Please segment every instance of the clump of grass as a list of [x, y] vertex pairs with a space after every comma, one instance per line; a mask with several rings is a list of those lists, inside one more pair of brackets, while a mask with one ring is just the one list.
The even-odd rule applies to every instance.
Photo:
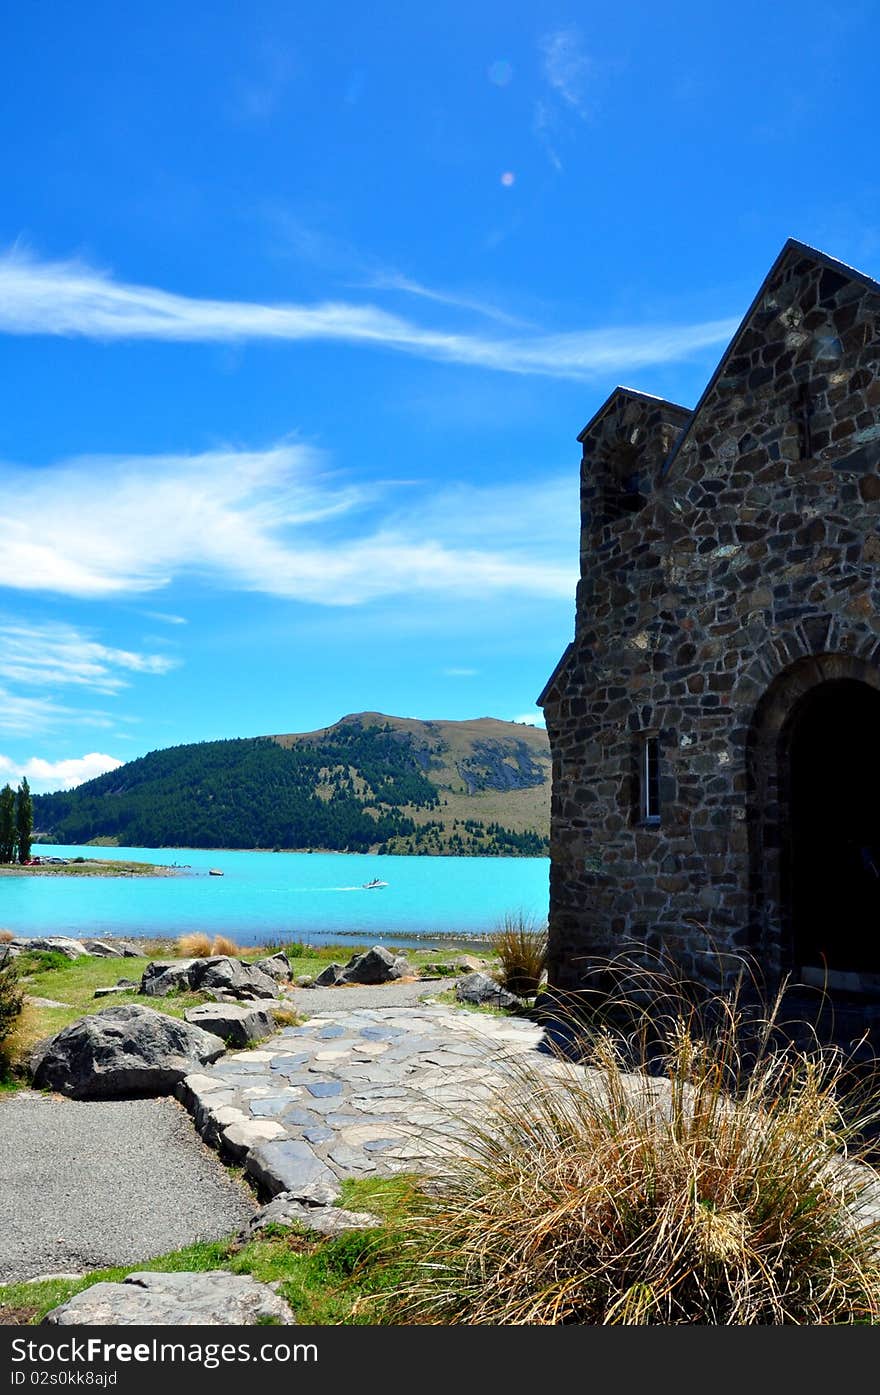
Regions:
[[0, 1051], [12, 1032], [24, 1005], [24, 994], [20, 984], [20, 975], [15, 959], [7, 948], [0, 951]]
[[499, 980], [506, 989], [520, 997], [532, 997], [537, 994], [546, 968], [547, 954], [547, 938], [546, 931], [537, 927], [533, 919], [522, 912], [512, 912], [504, 915], [501, 926], [490, 938], [489, 942], [500, 963], [498, 974]]
[[14, 933], [3, 928], [0, 932], [0, 944], [7, 944], [15, 939]]
[[206, 934], [199, 932], [179, 936], [175, 944], [175, 956], [183, 958], [206, 958], [212, 956], [212, 941]]
[[225, 936], [219, 935], [214, 938], [210, 953], [215, 956], [219, 956], [238, 957], [241, 952], [239, 946]]
[[277, 1027], [292, 1027], [300, 1025], [302, 1019], [297, 1012], [287, 1009], [278, 1008], [273, 1010], [273, 1018]]
[[460, 1156], [446, 1159], [439, 1188], [426, 1200], [403, 1249], [414, 1274], [392, 1295], [390, 1321], [503, 1325], [589, 1324], [743, 1325], [876, 1323], [880, 1318], [880, 1224], [871, 1208], [880, 1182], [863, 1141], [879, 1115], [854, 1088], [845, 1058], [830, 1049], [799, 1050], [778, 1044], [779, 1003], [760, 1018], [745, 1010], [740, 990], [716, 996], [699, 1015], [682, 1002], [658, 1021], [642, 1001], [635, 1005], [636, 1037], [601, 1027], [577, 1041], [582, 1060], [541, 1066], [534, 1057], [519, 1057], [483, 1124], [469, 1124]]

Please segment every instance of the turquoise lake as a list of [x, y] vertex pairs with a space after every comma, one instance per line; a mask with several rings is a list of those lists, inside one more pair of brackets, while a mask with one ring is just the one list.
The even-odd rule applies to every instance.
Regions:
[[[87, 856], [177, 865], [182, 869], [174, 877], [10, 877], [0, 879], [0, 927], [21, 934], [123, 934], [133, 936], [174, 936], [193, 931], [227, 935], [243, 944], [302, 937], [320, 943], [347, 936], [403, 944], [434, 935], [484, 935], [492, 931], [506, 912], [524, 911], [543, 925], [548, 912], [549, 860], [544, 858], [405, 857], [171, 849], [55, 847], [42, 844], [35, 852], [66, 857]], [[365, 890], [363, 884], [377, 877], [388, 883], [383, 889]], [[209, 868], [221, 868], [224, 877], [210, 877]]]

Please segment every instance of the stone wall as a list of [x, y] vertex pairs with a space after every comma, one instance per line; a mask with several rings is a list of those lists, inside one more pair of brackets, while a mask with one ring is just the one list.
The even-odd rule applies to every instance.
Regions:
[[[880, 616], [877, 563], [880, 558], [880, 286], [792, 242], [779, 257], [695, 413], [619, 388], [582, 433], [582, 541], [575, 638], [542, 695], [553, 759], [551, 830], [551, 983], [576, 988], [591, 960], [634, 938], [673, 956], [689, 971], [711, 981], [719, 971], [718, 952], [756, 952], [771, 979], [791, 966], [793, 953], [782, 888], [785, 835], [784, 792], [780, 788], [780, 732], [800, 695], [826, 678], [849, 677], [880, 687]], [[659, 736], [661, 820], [653, 825], [640, 818], [640, 743], [653, 731]]]

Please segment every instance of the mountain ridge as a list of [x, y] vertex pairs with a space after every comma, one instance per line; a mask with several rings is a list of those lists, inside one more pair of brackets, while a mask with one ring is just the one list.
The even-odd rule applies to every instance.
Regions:
[[184, 744], [151, 752], [69, 791], [34, 797], [35, 827], [42, 840], [83, 844], [95, 840], [144, 847], [240, 847], [435, 854], [543, 855], [547, 849], [549, 826], [550, 756], [544, 729], [490, 717], [460, 720], [404, 718], [368, 711], [349, 714], [315, 731]]

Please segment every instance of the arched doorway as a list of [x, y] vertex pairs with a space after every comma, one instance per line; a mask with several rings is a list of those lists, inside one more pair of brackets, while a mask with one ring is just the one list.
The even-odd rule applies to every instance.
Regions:
[[791, 959], [795, 968], [819, 966], [837, 972], [880, 974], [880, 691], [853, 678], [835, 678], [814, 685], [797, 700], [780, 735], [780, 781], [782, 825], [782, 900], [791, 938]]

